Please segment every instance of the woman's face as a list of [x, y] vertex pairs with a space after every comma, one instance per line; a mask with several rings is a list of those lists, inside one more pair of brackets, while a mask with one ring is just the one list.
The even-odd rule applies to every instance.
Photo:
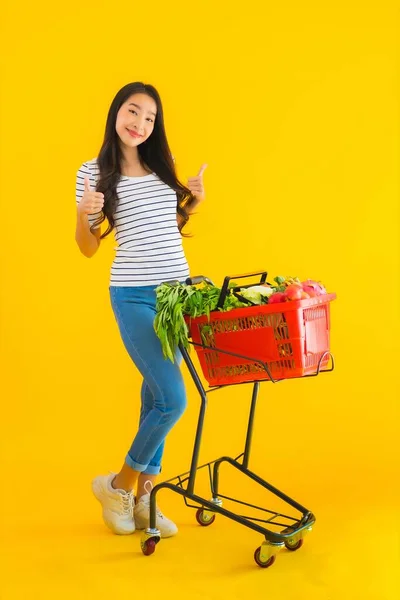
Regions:
[[116, 124], [116, 130], [123, 144], [128, 147], [134, 147], [139, 145], [149, 138], [154, 128], [157, 110], [157, 105], [153, 98], [144, 93], [138, 93], [132, 95], [120, 108], [117, 115]]

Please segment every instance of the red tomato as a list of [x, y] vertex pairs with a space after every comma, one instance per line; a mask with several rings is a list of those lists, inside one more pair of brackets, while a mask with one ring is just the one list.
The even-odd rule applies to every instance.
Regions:
[[268, 304], [272, 304], [284, 302], [286, 301], [286, 298], [285, 293], [281, 292], [276, 292], [270, 296], [268, 302]]
[[293, 284], [287, 287], [285, 292], [284, 293], [286, 297], [290, 300], [297, 300], [301, 299], [303, 291], [304, 291], [301, 285]]

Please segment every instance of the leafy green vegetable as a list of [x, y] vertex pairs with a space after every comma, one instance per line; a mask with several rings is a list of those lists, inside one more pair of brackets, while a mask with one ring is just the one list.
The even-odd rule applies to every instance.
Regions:
[[[174, 353], [180, 342], [186, 349], [190, 349], [188, 341], [188, 328], [184, 319], [184, 315], [195, 317], [206, 315], [210, 320], [210, 313], [216, 310], [221, 291], [221, 288], [205, 283], [200, 287], [177, 283], [179, 284], [162, 284], [156, 288], [156, 315], [154, 321], [154, 329], [161, 342], [164, 357], [174, 362]], [[247, 306], [236, 298], [230, 291], [226, 297], [223, 307], [218, 310], [226, 311]], [[229, 289], [236, 286], [232, 284]]]
[[279, 276], [278, 276], [274, 278], [274, 280], [278, 285], [279, 286], [283, 284], [285, 280], [285, 277]]
[[240, 288], [240, 295], [254, 303], [259, 305], [268, 303], [268, 298], [275, 290], [275, 288], [269, 287], [262, 285], [255, 285], [257, 286], [252, 286], [248, 288]]

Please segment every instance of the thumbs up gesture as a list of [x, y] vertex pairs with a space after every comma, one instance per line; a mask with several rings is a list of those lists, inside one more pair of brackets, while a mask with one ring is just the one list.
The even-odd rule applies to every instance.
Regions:
[[205, 170], [208, 165], [207, 164], [203, 164], [200, 169], [197, 176], [188, 179], [188, 187], [195, 197], [198, 203], [205, 199], [205, 194], [203, 182], [203, 174]]
[[85, 214], [95, 214], [99, 212], [103, 207], [104, 203], [104, 194], [100, 192], [96, 192], [91, 190], [89, 177], [84, 177], [84, 192], [78, 206], [79, 211]]

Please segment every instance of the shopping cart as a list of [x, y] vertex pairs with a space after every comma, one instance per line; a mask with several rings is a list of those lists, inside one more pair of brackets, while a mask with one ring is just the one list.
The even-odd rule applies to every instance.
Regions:
[[[232, 292], [243, 300], [239, 290], [256, 284], [233, 286], [232, 280], [260, 276], [260, 284], [266, 283], [267, 271], [225, 277], [216, 310], [210, 313], [210, 317], [185, 317], [189, 332], [189, 342], [196, 350], [203, 374], [209, 385], [209, 390], [205, 389], [187, 350], [180, 343], [179, 348], [201, 398], [201, 402], [190, 470], [155, 486], [150, 494], [150, 522], [141, 539], [141, 548], [145, 555], [153, 554], [161, 536], [156, 526], [156, 494], [165, 487], [181, 495], [187, 506], [196, 509], [196, 520], [202, 526], [210, 526], [218, 513], [264, 535], [265, 540], [254, 552], [254, 559], [259, 566], [265, 568], [273, 564], [279, 551], [284, 547], [291, 551], [297, 550], [302, 546], [304, 537], [311, 529], [316, 519], [311, 511], [248, 469], [255, 412], [260, 384], [264, 381], [277, 382], [288, 378], [311, 377], [334, 370], [334, 360], [329, 350], [330, 314], [330, 302], [337, 297], [333, 293], [314, 298], [269, 305], [254, 305], [228, 311], [221, 311], [227, 294]], [[235, 458], [224, 456], [199, 466], [198, 462], [208, 394], [229, 385], [239, 385], [253, 383], [251, 402], [244, 451]], [[273, 494], [297, 512], [296, 516], [254, 505], [222, 494], [220, 488], [220, 465], [227, 463]], [[195, 494], [196, 473], [203, 468], [208, 468], [211, 493], [211, 500]], [[263, 512], [264, 519], [237, 514], [223, 507], [223, 499]], [[186, 285], [196, 285], [204, 282], [214, 285], [208, 277], [200, 276], [186, 279]], [[276, 527], [275, 532], [266, 526]]]

